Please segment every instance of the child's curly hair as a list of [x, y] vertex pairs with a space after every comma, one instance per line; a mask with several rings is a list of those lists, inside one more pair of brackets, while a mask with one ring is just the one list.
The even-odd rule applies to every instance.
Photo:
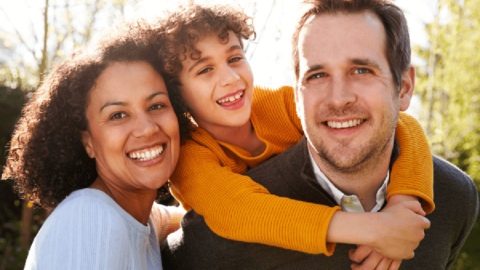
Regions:
[[[95, 180], [97, 176], [95, 160], [89, 158], [80, 140], [79, 132], [87, 130], [87, 122], [85, 111], [89, 101], [89, 92], [102, 72], [112, 63], [117, 62], [144, 61], [152, 65], [155, 70], [162, 71], [163, 63], [159, 57], [154, 57], [157, 49], [147, 42], [145, 29], [147, 24], [141, 20], [122, 23], [114, 28], [107, 31], [91, 50], [78, 50], [52, 70], [50, 74], [23, 109], [10, 143], [6, 165], [3, 172], [2, 179], [15, 179], [15, 188], [21, 198], [26, 196], [38, 206], [48, 208], [55, 207], [73, 191], [90, 186]], [[176, 112], [180, 120], [184, 112]], [[164, 193], [169, 190], [162, 188], [160, 193]]]
[[[167, 86], [171, 94], [170, 98], [173, 106], [176, 110], [184, 112], [184, 115], [190, 115], [189, 110], [182, 97], [179, 89], [181, 85], [178, 76], [182, 69], [182, 62], [188, 58], [197, 59], [201, 58], [201, 52], [196, 49], [196, 44], [207, 35], [214, 34], [218, 35], [219, 41], [223, 44], [228, 42], [228, 31], [232, 31], [238, 39], [243, 48], [243, 39], [255, 39], [256, 34], [252, 23], [252, 18], [245, 14], [242, 9], [233, 5], [211, 4], [204, 3], [200, 4], [193, 1], [189, 1], [179, 5], [172, 9], [165, 11], [164, 16], [158, 19], [150, 25], [149, 37], [149, 41], [156, 47], [159, 54], [165, 64], [164, 69], [164, 74], [169, 74], [166, 76]], [[188, 126], [184, 128], [192, 130], [192, 124], [188, 122]]]

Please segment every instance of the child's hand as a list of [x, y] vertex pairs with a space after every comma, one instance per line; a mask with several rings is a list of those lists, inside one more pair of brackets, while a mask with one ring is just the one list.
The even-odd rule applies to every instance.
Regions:
[[384, 256], [394, 259], [410, 259], [414, 257], [414, 251], [418, 246], [420, 242], [424, 237], [424, 230], [430, 228], [430, 221], [424, 217], [425, 213], [418, 201], [399, 201], [393, 204], [388, 204], [379, 214], [376, 226], [373, 227], [371, 232], [374, 236], [372, 244], [368, 244]]
[[[388, 199], [386, 207], [390, 206], [398, 202], [403, 201], [419, 201], [419, 198], [415, 196], [411, 195], [400, 194], [397, 194], [393, 195]], [[423, 216], [425, 216], [424, 213]]]
[[369, 269], [376, 270], [395, 270], [399, 269], [402, 260], [393, 260], [389, 258], [383, 256], [372, 247], [364, 245], [358, 245], [357, 249], [353, 249], [349, 251], [349, 258], [356, 263], [352, 264], [351, 267], [354, 270], [365, 270]]

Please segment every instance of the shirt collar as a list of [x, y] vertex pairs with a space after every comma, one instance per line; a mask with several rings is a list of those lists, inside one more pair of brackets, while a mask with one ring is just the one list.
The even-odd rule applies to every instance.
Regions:
[[[336, 202], [342, 209], [343, 211], [350, 212], [365, 212], [362, 205], [361, 205], [360, 201], [356, 195], [346, 195], [336, 187], [320, 169], [315, 161], [311, 152], [307, 144], [307, 147], [314, 173], [316, 179], [320, 185]], [[370, 212], [378, 212], [382, 207], [385, 202], [387, 194], [387, 188], [389, 181], [389, 170], [385, 179], [383, 183], [378, 190], [376, 196], [376, 204]]]

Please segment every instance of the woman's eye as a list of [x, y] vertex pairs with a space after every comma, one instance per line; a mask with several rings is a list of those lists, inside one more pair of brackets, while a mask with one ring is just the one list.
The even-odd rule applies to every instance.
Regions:
[[110, 117], [110, 120], [116, 120], [124, 118], [128, 115], [127, 114], [123, 112], [119, 112], [114, 114]]
[[359, 68], [355, 70], [355, 73], [360, 74], [365, 74], [370, 72], [368, 69], [364, 68]]
[[233, 57], [235, 58], [231, 58], [229, 61], [229, 63], [232, 63], [237, 62], [243, 59], [242, 57]]
[[203, 74], [208, 72], [213, 69], [211, 68], [206, 68], [204, 69], [203, 69], [197, 74], [200, 74], [198, 75]]
[[155, 104], [151, 106], [150, 106], [149, 110], [151, 111], [152, 110], [158, 110], [163, 108], [166, 106], [163, 104]]

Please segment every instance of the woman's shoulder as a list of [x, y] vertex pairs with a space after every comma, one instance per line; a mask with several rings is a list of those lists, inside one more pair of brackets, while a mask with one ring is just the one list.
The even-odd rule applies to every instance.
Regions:
[[[71, 262], [83, 257], [93, 263], [99, 262], [99, 258], [104, 257], [101, 261], [108, 260], [110, 254], [121, 254], [129, 258], [129, 246], [128, 229], [122, 216], [118, 213], [113, 205], [108, 202], [109, 197], [101, 191], [89, 189], [83, 189], [74, 192], [63, 201], [58, 206], [46, 220], [36, 237], [31, 247], [26, 265], [33, 263], [37, 265], [43, 265], [43, 269], [56, 269], [55, 265]], [[91, 253], [93, 251], [98, 252], [98, 254]]]
[[84, 221], [88, 222], [92, 219], [98, 219], [100, 216], [107, 217], [116, 221], [120, 221], [122, 217], [118, 211], [118, 205], [107, 195], [103, 192], [95, 189], [85, 188], [72, 192], [65, 200], [61, 202], [53, 212], [51, 216], [61, 220], [74, 218], [78, 221]]
[[64, 200], [58, 206], [47, 219], [39, 232], [39, 236], [48, 237], [52, 234], [59, 235], [71, 235], [73, 230], [83, 238], [93, 237], [96, 238], [104, 238], [108, 235], [101, 232], [107, 229], [116, 234], [126, 234], [128, 229], [123, 218], [116, 208], [115, 203], [111, 198], [101, 191], [87, 188], [75, 191]]

